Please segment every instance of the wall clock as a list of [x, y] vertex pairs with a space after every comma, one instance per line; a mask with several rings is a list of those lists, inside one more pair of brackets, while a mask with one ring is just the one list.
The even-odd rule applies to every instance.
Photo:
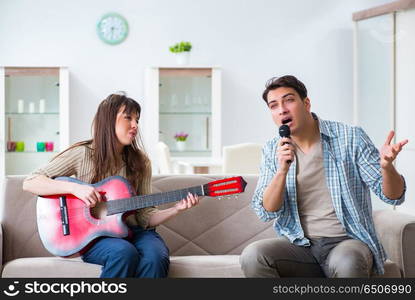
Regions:
[[118, 44], [122, 42], [126, 39], [129, 30], [127, 22], [125, 18], [120, 15], [116, 13], [108, 13], [103, 16], [97, 23], [97, 33], [102, 41], [108, 44], [114, 45]]

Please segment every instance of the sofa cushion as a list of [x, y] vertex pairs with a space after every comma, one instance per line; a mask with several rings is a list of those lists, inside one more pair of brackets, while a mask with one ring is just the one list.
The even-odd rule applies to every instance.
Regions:
[[42, 246], [37, 229], [36, 216], [36, 202], [37, 196], [27, 192], [23, 191], [22, 187], [24, 176], [8, 176], [5, 178], [4, 197], [0, 203], [3, 207], [2, 211], [3, 245], [3, 263], [19, 258], [32, 257], [48, 257], [52, 255]]
[[35, 257], [33, 258], [21, 258], [10, 261], [5, 264], [2, 273], [2, 277], [11, 277], [42, 278], [94, 278], [99, 277], [101, 270], [101, 266], [99, 265], [87, 263], [83, 262], [81, 258], [71, 258], [71, 259], [56, 257]]
[[[3, 269], [2, 277], [10, 278], [11, 277], [18, 278], [20, 277], [31, 278], [98, 278], [101, 272], [101, 266], [95, 264], [85, 263], [79, 258], [74, 258], [70, 259], [55, 257], [39, 257], [35, 258], [22, 258], [13, 260], [6, 263]], [[244, 277], [239, 262], [239, 255], [215, 255], [213, 256], [205, 255], [199, 256], [174, 256], [170, 257], [171, 262], [170, 266], [169, 277], [211, 277], [215, 278], [226, 277]]]
[[[55, 257], [39, 257], [35, 258], [22, 258], [10, 261], [4, 266], [2, 277], [11, 278], [22, 278], [20, 277], [31, 278], [98, 278], [101, 272], [101, 266], [94, 264], [85, 263], [79, 258], [74, 258], [70, 259]], [[199, 255], [197, 256], [174, 256], [170, 257], [171, 262], [170, 264], [169, 277], [174, 278], [239, 278], [244, 277], [239, 261], [239, 255]], [[385, 274], [377, 277], [386, 278], [397, 278], [401, 276], [400, 271], [397, 265], [389, 260], [385, 261]]]
[[194, 256], [173, 256], [170, 258], [171, 262], [170, 266], [169, 277], [183, 278], [184, 277], [194, 278], [198, 277], [207, 278], [237, 278], [244, 277], [239, 261], [239, 255], [196, 255]]

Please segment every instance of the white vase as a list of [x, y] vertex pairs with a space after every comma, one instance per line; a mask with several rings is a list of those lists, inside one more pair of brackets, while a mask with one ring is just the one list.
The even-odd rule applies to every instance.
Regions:
[[180, 151], [181, 151], [181, 152], [186, 150], [186, 142], [184, 141], [178, 141], [176, 142], [177, 150]]
[[185, 65], [189, 64], [190, 58], [190, 51], [185, 51], [174, 54], [176, 55], [176, 61], [178, 65]]

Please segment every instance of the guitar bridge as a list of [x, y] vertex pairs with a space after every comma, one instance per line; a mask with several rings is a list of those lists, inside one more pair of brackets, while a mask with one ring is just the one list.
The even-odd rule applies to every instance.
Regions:
[[60, 196], [59, 199], [60, 210], [62, 226], [62, 231], [64, 236], [68, 235], [70, 234], [69, 225], [68, 211], [67, 210], [66, 196]]

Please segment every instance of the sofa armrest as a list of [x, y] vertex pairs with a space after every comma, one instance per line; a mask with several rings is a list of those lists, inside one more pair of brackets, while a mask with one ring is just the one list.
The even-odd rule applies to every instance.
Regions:
[[389, 258], [398, 265], [402, 272], [404, 277], [415, 277], [415, 257], [413, 254], [413, 249], [415, 249], [415, 216], [402, 213], [392, 210], [383, 209], [385, 210], [378, 210], [374, 211], [373, 216], [376, 231], [381, 243], [383, 246]]

